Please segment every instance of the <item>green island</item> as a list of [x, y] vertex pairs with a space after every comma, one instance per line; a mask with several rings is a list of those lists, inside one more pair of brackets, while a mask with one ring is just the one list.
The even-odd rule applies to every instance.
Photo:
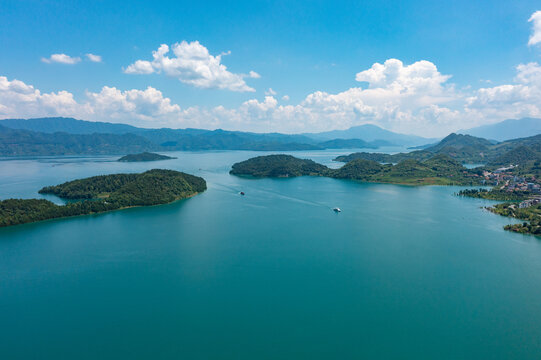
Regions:
[[146, 152], [142, 152], [144, 153], [133, 154], [129, 154], [124, 156], [119, 159], [118, 160], [118, 161], [123, 162], [138, 162], [157, 161], [162, 160], [177, 159], [174, 157], [172, 157], [164, 155], [154, 153]]
[[402, 161], [395, 165], [389, 164], [381, 164], [375, 161], [362, 159], [353, 160], [338, 169], [332, 169], [311, 160], [301, 159], [288, 155], [270, 155], [255, 157], [233, 165], [230, 173], [236, 175], [258, 177], [293, 177], [306, 175], [311, 176], [323, 176], [335, 178], [348, 179], [370, 182], [375, 182], [414, 185], [469, 185], [480, 184], [481, 180], [478, 174], [465, 168], [458, 162], [446, 155], [436, 155], [422, 162], [412, 159]]
[[119, 174], [96, 176], [67, 182], [59, 185], [45, 187], [38, 191], [42, 194], [52, 194], [64, 199], [75, 200], [65, 205], [57, 205], [45, 199], [9, 199], [0, 201], [0, 227], [28, 223], [57, 218], [100, 213], [132, 207], [157, 205], [169, 203], [190, 197], [206, 190], [206, 183], [203, 178], [172, 170], [153, 169], [139, 174]]

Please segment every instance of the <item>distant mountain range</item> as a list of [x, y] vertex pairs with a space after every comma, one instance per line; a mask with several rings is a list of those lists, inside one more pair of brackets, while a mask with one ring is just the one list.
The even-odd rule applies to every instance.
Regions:
[[436, 144], [425, 149], [404, 153], [392, 154], [360, 152], [338, 157], [334, 161], [348, 162], [357, 159], [361, 159], [370, 160], [383, 163], [397, 163], [405, 160], [412, 159], [419, 161], [423, 161], [437, 155], [445, 155], [463, 163], [478, 164], [487, 164], [495, 166], [522, 165], [531, 161], [541, 161], [541, 134], [525, 138], [514, 139], [498, 143], [494, 143], [488, 140], [468, 135], [452, 133]]
[[100, 154], [119, 154], [146, 151], [191, 150], [250, 150], [273, 151], [316, 150], [328, 149], [357, 148], [376, 149], [381, 146], [405, 146], [428, 143], [434, 139], [399, 134], [379, 128], [373, 125], [365, 125], [337, 132], [334, 138], [331, 131], [327, 133], [294, 135], [275, 133], [267, 133], [263, 134], [237, 131], [190, 129], [145, 129], [127, 125], [102, 122], [94, 122], [61, 117], [55, 118], [14, 119], [0, 120], [0, 156]]
[[48, 133], [63, 132], [71, 134], [88, 134], [99, 133], [116, 134], [135, 133], [143, 129], [124, 124], [119, 124], [104, 122], [99, 122], [79, 120], [73, 118], [55, 117], [48, 117], [46, 118], [18, 119], [10, 119], [0, 120], [0, 125], [8, 128], [26, 130], [38, 132]]
[[307, 133], [302, 135], [321, 140], [340, 139], [360, 139], [368, 142], [377, 141], [384, 141], [388, 144], [391, 144], [405, 146], [418, 146], [436, 142], [439, 140], [434, 138], [426, 138], [418, 136], [402, 134], [383, 129], [375, 125], [365, 124], [366, 125], [355, 126], [345, 130], [336, 130], [318, 133]]
[[134, 153], [146, 151], [150, 151], [155, 148], [155, 145], [146, 139], [133, 134], [70, 134], [63, 132], [47, 133], [8, 128], [0, 125], [0, 156], [33, 156], [56, 155], [99, 154], [117, 154]]
[[504, 141], [512, 139], [528, 137], [534, 135], [541, 134], [541, 119], [537, 118], [523, 118], [518, 120], [510, 119], [494, 124], [477, 127], [467, 130], [462, 130], [457, 133], [466, 134], [491, 140]]
[[[0, 120], [0, 156], [70, 155], [85, 154], [122, 154], [147, 151], [200, 150], [237, 150], [282, 151], [336, 149], [376, 149], [383, 146], [406, 146], [416, 150], [412, 154], [443, 153], [456, 154], [459, 149], [460, 157], [483, 162], [488, 149], [501, 149], [507, 145], [492, 146], [495, 142], [534, 135], [541, 133], [541, 119], [526, 118], [518, 120], [507, 120], [500, 123], [465, 130], [460, 133], [473, 135], [461, 137], [455, 134], [442, 140], [426, 138], [413, 135], [405, 135], [382, 129], [374, 125], [363, 125], [344, 130], [302, 134], [258, 133], [220, 130], [184, 129], [146, 129], [123, 124], [87, 121], [70, 118], [55, 117], [55, 118], [14, 119]], [[458, 146], [451, 141], [464, 142], [467, 138], [469, 145]]]

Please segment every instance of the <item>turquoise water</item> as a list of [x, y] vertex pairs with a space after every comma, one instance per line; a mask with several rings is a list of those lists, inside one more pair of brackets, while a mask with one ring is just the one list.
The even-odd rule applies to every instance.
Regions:
[[[242, 152], [204, 152], [200, 153], [173, 153], [179, 159], [153, 163], [117, 163], [112, 157], [54, 158], [0, 161], [0, 199], [11, 197], [38, 197], [37, 190], [43, 186], [92, 175], [121, 172], [137, 172], [156, 167], [176, 169], [204, 176], [210, 189], [194, 198], [163, 206], [130, 209], [99, 215], [57, 220], [0, 229], [0, 359], [10, 359], [386, 359], [541, 359], [541, 241], [537, 238], [504, 232], [502, 226], [513, 221], [479, 209], [487, 201], [454, 197], [457, 187], [414, 187], [362, 183], [327, 178], [245, 179], [228, 175], [231, 164], [262, 153]], [[339, 152], [294, 153], [327, 164]], [[337, 205], [343, 212], [336, 215], [331, 209]]]

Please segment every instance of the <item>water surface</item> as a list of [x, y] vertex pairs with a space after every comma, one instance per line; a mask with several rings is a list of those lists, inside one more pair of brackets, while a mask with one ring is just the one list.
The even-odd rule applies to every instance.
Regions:
[[[454, 197], [458, 187], [416, 187], [362, 183], [328, 178], [248, 179], [228, 175], [231, 164], [262, 153], [238, 152], [172, 153], [179, 159], [150, 163], [117, 163], [115, 157], [63, 157], [0, 160], [0, 199], [43, 197], [36, 192], [42, 187], [82, 177], [119, 172], [138, 172], [153, 168], [169, 168], [204, 176], [210, 188], [201, 195], [169, 205], [131, 209], [99, 215], [55, 220], [0, 229], [0, 353], [3, 359], [120, 359], [178, 358], [189, 359], [541, 359], [541, 243], [537, 238], [508, 233], [501, 226], [513, 221], [481, 210], [489, 201]], [[293, 153], [329, 165], [340, 152], [322, 151]], [[330, 210], [337, 205], [344, 211], [338, 215]]]

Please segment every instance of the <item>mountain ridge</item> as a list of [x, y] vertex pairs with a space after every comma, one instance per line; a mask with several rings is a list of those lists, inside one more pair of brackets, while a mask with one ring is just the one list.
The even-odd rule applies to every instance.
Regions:
[[48, 118], [12, 119], [0, 120], [0, 125], [10, 128], [48, 133], [63, 132], [75, 134], [109, 133], [113, 134], [132, 133], [142, 136], [156, 143], [172, 141], [177, 137], [198, 136], [205, 136], [212, 137], [219, 134], [233, 135], [243, 137], [251, 137], [258, 140], [262, 138], [271, 139], [277, 142], [315, 144], [326, 141], [335, 140], [361, 140], [367, 143], [380, 144], [384, 146], [414, 146], [427, 144], [436, 140], [413, 135], [405, 135], [386, 130], [374, 125], [368, 124], [352, 127], [346, 130], [334, 130], [329, 132], [298, 134], [286, 134], [274, 132], [268, 133], [260, 133], [237, 131], [232, 131], [220, 129], [211, 130], [188, 128], [182, 129], [160, 128], [141, 128], [125, 124], [88, 121], [65, 117], [50, 117]]
[[484, 125], [465, 130], [461, 130], [456, 133], [466, 134], [491, 140], [504, 141], [512, 139], [528, 137], [537, 134], [541, 134], [541, 119], [537, 118], [531, 118], [514, 119], [508, 119], [494, 124]]
[[[100, 154], [117, 154], [147, 151], [180, 151], [225, 150], [285, 151], [353, 148], [362, 149], [376, 149], [381, 146], [392, 146], [393, 142], [383, 139], [368, 141], [360, 139], [340, 139], [318, 140], [302, 134], [258, 133], [237, 131], [193, 129], [171, 129], [167, 128], [155, 129], [136, 128], [130, 125], [101, 122], [93, 122], [71, 118], [54, 118], [10, 119], [0, 120], [0, 155], [7, 156]], [[391, 133], [379, 128], [379, 131], [385, 133]]]

